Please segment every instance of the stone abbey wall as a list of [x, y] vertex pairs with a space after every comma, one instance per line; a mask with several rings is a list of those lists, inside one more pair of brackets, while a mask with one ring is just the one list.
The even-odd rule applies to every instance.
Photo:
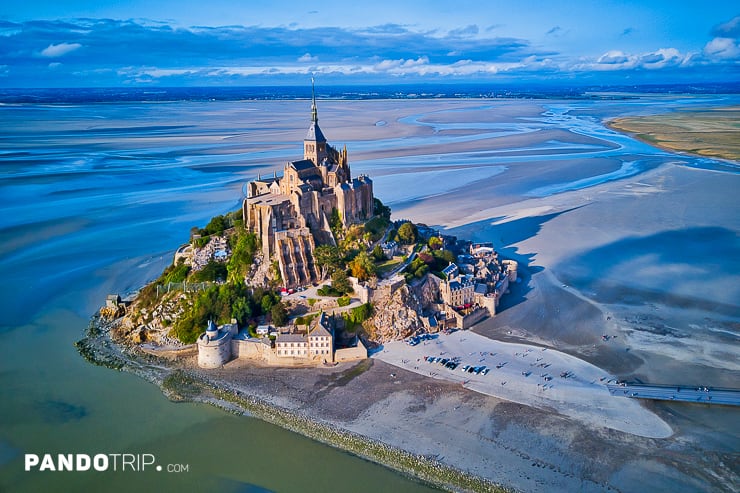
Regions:
[[234, 358], [260, 360], [269, 363], [273, 361], [274, 355], [271, 346], [258, 340], [248, 339], [232, 339], [231, 344], [232, 353]]
[[366, 348], [362, 342], [359, 339], [356, 347], [346, 348], [335, 350], [334, 361], [339, 362], [355, 361], [365, 359], [369, 356]]
[[460, 314], [453, 310], [453, 312], [457, 320], [457, 324], [458, 328], [463, 329], [467, 329], [471, 327], [482, 320], [489, 315], [488, 311], [484, 308], [478, 308], [469, 314], [464, 316]]

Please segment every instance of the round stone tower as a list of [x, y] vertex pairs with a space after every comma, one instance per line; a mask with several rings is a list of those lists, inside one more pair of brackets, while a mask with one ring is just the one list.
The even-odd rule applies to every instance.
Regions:
[[214, 369], [222, 366], [231, 359], [231, 345], [232, 333], [227, 330], [219, 330], [213, 321], [209, 321], [207, 329], [197, 340], [198, 350], [198, 364], [201, 368]]

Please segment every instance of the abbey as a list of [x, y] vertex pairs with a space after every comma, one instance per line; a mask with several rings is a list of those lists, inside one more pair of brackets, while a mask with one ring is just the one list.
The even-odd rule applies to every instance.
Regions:
[[315, 94], [312, 98], [312, 111], [311, 122], [304, 143], [304, 159], [289, 162], [284, 165], [282, 176], [278, 177], [276, 171], [272, 178], [258, 178], [247, 185], [247, 197], [243, 203], [243, 217], [245, 226], [260, 237], [264, 258], [277, 260], [284, 285], [289, 288], [303, 285], [319, 280], [319, 273], [313, 262], [313, 249], [320, 244], [335, 244], [330, 225], [330, 220], [335, 210], [344, 226], [364, 221], [373, 215], [373, 189], [372, 180], [364, 174], [352, 179], [346, 146], [340, 151], [329, 145], [318, 123]]

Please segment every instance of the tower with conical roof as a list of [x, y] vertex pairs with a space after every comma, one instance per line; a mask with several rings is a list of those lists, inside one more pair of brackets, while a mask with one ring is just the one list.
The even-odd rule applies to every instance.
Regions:
[[311, 119], [311, 123], [304, 141], [304, 159], [310, 160], [316, 165], [320, 165], [327, 156], [327, 141], [320, 128], [318, 122], [317, 110], [314, 85], [314, 80], [312, 77], [312, 103], [311, 108], [312, 114]]

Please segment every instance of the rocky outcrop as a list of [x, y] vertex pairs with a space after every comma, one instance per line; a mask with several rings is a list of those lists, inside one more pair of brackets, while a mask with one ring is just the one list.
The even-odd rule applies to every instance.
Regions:
[[421, 282], [412, 287], [413, 291], [419, 299], [422, 306], [425, 311], [430, 311], [435, 304], [440, 300], [440, 291], [439, 286], [441, 280], [435, 276], [428, 273]]
[[366, 322], [365, 327], [371, 340], [380, 343], [402, 339], [412, 334], [423, 326], [420, 316], [422, 305], [418, 295], [405, 285], [395, 290], [390, 296], [382, 296], [373, 300], [374, 316]]
[[140, 344], [144, 342], [152, 342], [169, 345], [182, 345], [177, 340], [168, 336], [170, 329], [183, 313], [188, 300], [186, 294], [182, 292], [172, 292], [164, 295], [156, 305], [149, 307], [143, 307], [136, 301], [128, 308], [125, 315], [112, 334], [113, 338], [123, 339], [134, 344]]

